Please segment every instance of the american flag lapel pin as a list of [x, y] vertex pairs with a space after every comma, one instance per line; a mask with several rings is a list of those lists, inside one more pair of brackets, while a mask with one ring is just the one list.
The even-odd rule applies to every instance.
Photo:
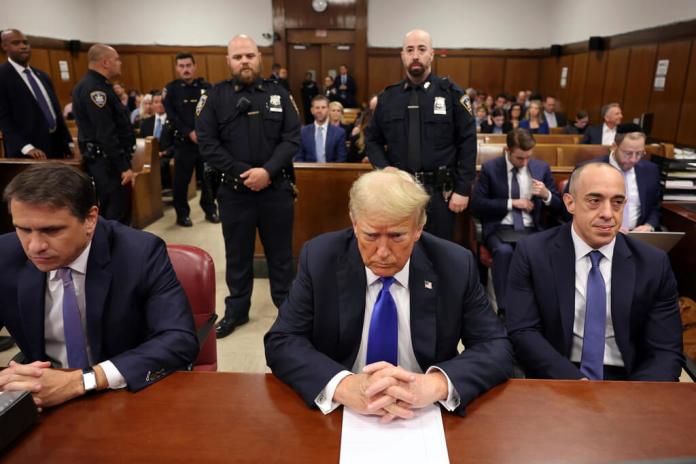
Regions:
[[424, 283], [424, 287], [427, 289], [432, 290], [432, 282], [425, 280]]

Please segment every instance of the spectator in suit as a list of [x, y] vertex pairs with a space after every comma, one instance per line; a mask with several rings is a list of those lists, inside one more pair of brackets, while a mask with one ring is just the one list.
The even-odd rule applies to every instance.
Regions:
[[330, 76], [325, 76], [324, 78], [323, 95], [327, 97], [330, 102], [338, 100], [337, 90], [334, 86], [334, 79]]
[[143, 389], [175, 370], [185, 370], [196, 360], [198, 344], [189, 303], [172, 267], [163, 241], [155, 236], [100, 217], [92, 181], [87, 175], [70, 166], [56, 163], [42, 163], [31, 167], [17, 175], [6, 187], [2, 198], [8, 203], [16, 231], [0, 236], [0, 327], [5, 326], [14, 337], [21, 351], [22, 362], [13, 362], [0, 373], [0, 390], [29, 390], [40, 408], [57, 405], [95, 390], [128, 388], [131, 392]]
[[520, 122], [519, 127], [526, 129], [533, 134], [549, 134], [549, 127], [543, 115], [540, 102], [537, 99], [530, 102], [524, 119]]
[[621, 108], [618, 103], [610, 103], [603, 106], [601, 110], [601, 117], [604, 122], [600, 125], [594, 125], [587, 128], [581, 143], [586, 144], [591, 144], [612, 145], [615, 139], [617, 126], [621, 123], [623, 117]]
[[158, 140], [162, 188], [167, 189], [172, 188], [170, 169], [170, 163], [173, 156], [173, 137], [174, 131], [173, 127], [167, 118], [163, 102], [162, 93], [158, 91], [152, 94], [152, 108], [154, 116], [145, 119], [140, 122], [140, 136], [143, 137], [153, 136]]
[[572, 222], [534, 235], [518, 243], [509, 273], [507, 293], [507, 325], [515, 348], [517, 360], [522, 364], [528, 377], [560, 379], [677, 381], [684, 361], [682, 353], [682, 328], [679, 314], [677, 285], [667, 255], [662, 251], [619, 232], [622, 222], [626, 188], [620, 171], [607, 163], [587, 163], [574, 171], [571, 177], [570, 192], [563, 195], [564, 203], [573, 216]]
[[564, 113], [556, 111], [557, 104], [556, 99], [552, 96], [546, 96], [543, 106], [543, 115], [545, 120], [550, 128], [565, 127], [568, 123], [567, 119]]
[[305, 124], [311, 124], [313, 121], [313, 117], [311, 113], [311, 106], [312, 100], [319, 92], [317, 84], [313, 79], [313, 76], [311, 72], [307, 72], [301, 86], [301, 94], [303, 105]]
[[[317, 407], [326, 415], [341, 405], [362, 414], [377, 415], [387, 422], [397, 417], [407, 419], [413, 417], [414, 410], [438, 402], [448, 410], [463, 415], [468, 402], [510, 377], [512, 365], [511, 349], [504, 329], [492, 310], [478, 278], [473, 257], [468, 250], [423, 231], [429, 194], [407, 173], [392, 168], [363, 174], [352, 186], [349, 205], [352, 228], [322, 235], [305, 243], [299, 259], [299, 270], [288, 297], [279, 310], [278, 318], [264, 338], [267, 363], [275, 376], [295, 389], [309, 407]], [[460, 353], [456, 347], [461, 340], [467, 349]]]
[[493, 256], [492, 273], [494, 288], [499, 309], [504, 313], [508, 271], [514, 250], [515, 242], [505, 235], [513, 231], [517, 237], [543, 230], [542, 217], [542, 210], [546, 209], [552, 215], [559, 214], [561, 207], [561, 200], [548, 164], [544, 161], [532, 158], [535, 139], [524, 129], [517, 128], [508, 133], [506, 143], [507, 147], [504, 156], [487, 161], [483, 165], [472, 195], [472, 212], [481, 219], [483, 230], [483, 240]]
[[477, 133], [482, 133], [482, 125], [485, 121], [489, 125], [491, 125], [491, 121], [490, 123], [488, 113], [484, 105], [479, 105], [475, 111], [476, 119], [476, 123]]
[[512, 124], [505, 120], [505, 111], [501, 108], [496, 108], [491, 112], [490, 121], [484, 120], [481, 124], [481, 133], [488, 134], [507, 134], [512, 128]]
[[589, 117], [586, 111], [581, 110], [577, 112], [575, 120], [572, 124], [567, 125], [564, 129], [564, 134], [571, 134], [584, 135], [586, 131], [588, 122], [589, 122]]
[[27, 157], [38, 159], [71, 157], [73, 142], [64, 120], [52, 82], [47, 74], [29, 65], [31, 57], [31, 45], [22, 32], [15, 29], [8, 29], [0, 32], [0, 43], [9, 60], [0, 66], [0, 131], [2, 131], [6, 157]]
[[328, 116], [329, 111], [328, 106], [328, 99], [322, 95], [314, 96], [312, 103], [311, 111], [314, 118], [314, 123], [303, 127], [301, 131], [301, 141], [299, 150], [293, 161], [306, 162], [317, 162], [321, 163], [330, 162], [346, 162], [346, 133], [342, 128], [329, 123]]
[[353, 77], [349, 75], [347, 65], [343, 64], [339, 66], [339, 75], [334, 80], [334, 88], [338, 97], [338, 101], [345, 107], [353, 108], [357, 106], [355, 97], [356, 91], [356, 85]]
[[503, 93], [501, 93], [495, 96], [494, 108], [497, 109], [501, 109], [506, 110], [507, 102], [507, 96]]
[[508, 114], [507, 120], [511, 124], [512, 128], [518, 128], [520, 120], [521, 120], [523, 112], [523, 108], [522, 104], [516, 102], [511, 104], [507, 114]]

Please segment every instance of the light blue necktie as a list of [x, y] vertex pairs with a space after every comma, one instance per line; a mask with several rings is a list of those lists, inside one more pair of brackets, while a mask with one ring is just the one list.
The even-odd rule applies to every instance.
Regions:
[[586, 306], [582, 353], [580, 372], [590, 380], [603, 380], [603, 363], [605, 347], [606, 305], [606, 292], [605, 283], [599, 268], [599, 263], [603, 256], [600, 251], [594, 250], [589, 255], [592, 265], [588, 275], [586, 294]]
[[317, 129], [315, 139], [315, 144], [316, 158], [317, 162], [322, 163], [326, 163], [325, 150], [323, 138], [323, 134], [324, 126], [317, 126]]
[[389, 290], [391, 285], [395, 282], [394, 277], [381, 277], [382, 288], [375, 303], [371, 317], [368, 338], [366, 364], [369, 364], [380, 361], [385, 361], [397, 366], [398, 341], [398, 325], [397, 310], [395, 302]]
[[85, 338], [80, 316], [71, 270], [70, 268], [60, 268], [58, 272], [63, 284], [63, 314], [64, 332], [68, 361], [68, 368], [85, 368], [89, 366], [86, 349]]
[[162, 125], [161, 120], [159, 117], [155, 116], [155, 125], [153, 134], [156, 139], [160, 140]]

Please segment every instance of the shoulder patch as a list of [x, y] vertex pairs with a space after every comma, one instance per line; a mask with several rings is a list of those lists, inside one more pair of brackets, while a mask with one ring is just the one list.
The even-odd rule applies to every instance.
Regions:
[[198, 116], [199, 116], [204, 107], [207, 100], [208, 96], [207, 94], [202, 94], [196, 106], [195, 112], [197, 117]]
[[97, 107], [102, 108], [106, 105], [107, 97], [105, 92], [103, 91], [93, 91], [90, 93], [90, 97], [92, 101]]
[[470, 99], [468, 95], [462, 95], [459, 101], [462, 106], [473, 116], [473, 111]]

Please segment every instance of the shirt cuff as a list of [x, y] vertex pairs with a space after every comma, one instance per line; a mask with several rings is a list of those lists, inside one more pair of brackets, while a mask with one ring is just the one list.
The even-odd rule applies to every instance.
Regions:
[[549, 189], [547, 198], [543, 200], [543, 203], [548, 206], [550, 203], [552, 199], [552, 193]]
[[125, 388], [127, 384], [125, 379], [112, 362], [107, 360], [99, 364], [103, 371], [107, 379], [109, 389], [120, 389]]
[[507, 202], [507, 209], [508, 211], [512, 211], [513, 209], [512, 203], [512, 199], [508, 199]]
[[346, 377], [353, 374], [347, 370], [343, 370], [335, 375], [327, 384], [325, 388], [319, 393], [315, 399], [315, 403], [324, 415], [331, 413], [341, 404], [333, 401], [333, 397], [338, 384]]
[[22, 147], [21, 152], [24, 155], [28, 155], [29, 152], [35, 148], [32, 144], [26, 144], [26, 145]]
[[454, 387], [450, 379], [444, 370], [436, 366], [432, 366], [427, 370], [426, 374], [430, 373], [436, 370], [440, 371], [446, 379], [448, 384], [448, 394], [447, 399], [443, 401], [441, 399], [439, 402], [444, 408], [451, 412], [458, 408], [461, 402], [460, 396]]

